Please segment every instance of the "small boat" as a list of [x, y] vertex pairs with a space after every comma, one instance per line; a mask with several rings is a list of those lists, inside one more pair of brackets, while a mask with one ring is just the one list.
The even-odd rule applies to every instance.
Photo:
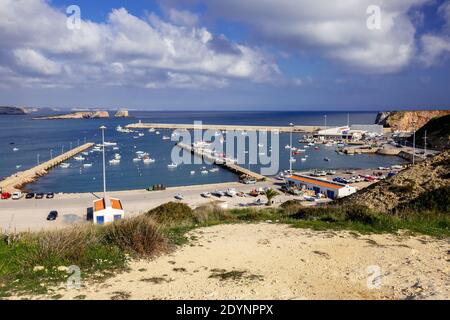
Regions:
[[144, 158], [143, 161], [144, 164], [150, 164], [155, 162], [155, 159], [149, 158]]
[[290, 145], [286, 145], [285, 148], [286, 149], [291, 149], [291, 146]]
[[201, 174], [205, 174], [204, 175], [209, 173], [209, 171], [207, 170], [203, 170], [202, 169]]
[[321, 149], [317, 146], [313, 148], [316, 150], [320, 150]]
[[23, 165], [16, 165], [16, 169], [20, 169], [22, 166]]
[[258, 143], [258, 147], [262, 148], [263, 146], [264, 148], [264, 145], [260, 143], [259, 145]]
[[156, 132], [155, 131], [155, 129], [153, 128], [151, 128], [147, 131], [150, 133]]
[[120, 160], [116, 159], [111, 159], [113, 160], [109, 160], [109, 164], [114, 165], [120, 164]]
[[138, 136], [140, 137], [142, 137], [146, 134], [142, 133], [139, 133]]
[[232, 197], [236, 196], [237, 192], [236, 189], [232, 188], [228, 188], [226, 192], [226, 196], [227, 195], [230, 197]]
[[60, 166], [62, 168], [69, 168], [70, 167], [70, 163], [61, 163]]
[[160, 132], [158, 131], [156, 131], [155, 134], [160, 135]]
[[190, 171], [190, 175], [195, 175], [196, 172], [194, 171]]
[[212, 173], [219, 172], [219, 169], [217, 168], [212, 168], [214, 169], [211, 169], [208, 171]]
[[169, 164], [167, 165], [169, 169], [172, 169], [177, 168], [178, 165], [174, 163]]
[[162, 140], [169, 140], [172, 138], [168, 136], [164, 136], [163, 135]]
[[203, 198], [210, 198], [211, 197], [211, 193], [209, 192], [202, 192], [201, 195]]
[[109, 142], [105, 141], [104, 144], [105, 147], [110, 146], [115, 146], [118, 144], [115, 142]]
[[114, 159], [119, 160], [121, 159], [121, 155], [117, 153], [114, 155]]
[[306, 161], [307, 159], [308, 158], [305, 157], [301, 158], [301, 161]]
[[113, 147], [114, 152], [115, 151], [119, 150], [119, 147]]
[[296, 159], [291, 157], [289, 161], [289, 162], [293, 163], [296, 162]]
[[16, 147], [14, 148], [13, 149], [14, 152], [19, 151], [19, 148]]
[[88, 168], [88, 167], [92, 167], [94, 165], [91, 163], [87, 163], [83, 164], [83, 167]]
[[143, 159], [140, 158], [133, 158], [133, 162], [139, 162]]
[[330, 158], [326, 157], [325, 156], [324, 161], [325, 161], [329, 162], [330, 160]]
[[73, 160], [79, 161], [83, 161], [86, 159], [82, 156], [77, 156], [73, 158], [75, 159]]

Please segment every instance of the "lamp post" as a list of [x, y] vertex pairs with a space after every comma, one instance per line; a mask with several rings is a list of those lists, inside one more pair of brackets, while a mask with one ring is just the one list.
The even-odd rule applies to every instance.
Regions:
[[290, 137], [289, 152], [289, 172], [291, 175], [292, 171], [292, 160], [291, 162], [292, 154], [292, 140], [293, 128], [294, 124], [292, 123], [289, 124], [289, 125], [291, 129], [290, 132]]
[[415, 144], [416, 140], [415, 142], [416, 136], [416, 129], [415, 127], [416, 123], [417, 122], [413, 121], [413, 166], [415, 163], [415, 155], [416, 151], [415, 148], [416, 150]]
[[105, 126], [101, 126], [100, 128], [102, 132], [102, 136], [103, 156], [103, 184], [104, 198], [106, 202], [106, 177], [105, 160], [105, 147], [104, 134], [104, 130], [106, 130], [106, 128]]

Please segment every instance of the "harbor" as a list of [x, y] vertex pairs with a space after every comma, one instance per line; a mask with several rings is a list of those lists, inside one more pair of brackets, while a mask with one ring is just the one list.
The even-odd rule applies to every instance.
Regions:
[[[315, 132], [324, 128], [323, 126], [303, 125], [284, 126], [248, 125], [236, 125], [214, 124], [202, 124], [200, 129], [207, 130], [234, 131], [267, 131], [290, 132], [310, 133]], [[128, 129], [169, 129], [190, 130], [199, 129], [200, 127], [193, 124], [178, 124], [156, 123], [146, 123], [140, 122], [138, 123], [130, 124], [125, 127]]]
[[25, 171], [18, 172], [6, 178], [0, 182], [0, 189], [3, 192], [13, 192], [17, 191], [22, 187], [27, 184], [32, 182], [41, 177], [47, 174], [49, 170], [61, 164], [82, 152], [93, 147], [95, 143], [86, 143], [78, 147], [72, 149], [64, 153], [34, 167]]

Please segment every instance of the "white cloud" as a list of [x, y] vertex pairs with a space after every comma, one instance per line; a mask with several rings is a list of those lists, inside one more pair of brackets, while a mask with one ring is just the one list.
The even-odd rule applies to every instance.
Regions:
[[[208, 8], [208, 14], [214, 17], [223, 17], [246, 24], [251, 26], [255, 37], [267, 43], [282, 45], [286, 48], [302, 53], [307, 52], [331, 58], [338, 62], [363, 72], [378, 73], [385, 73], [396, 72], [409, 64], [414, 57], [416, 51], [415, 36], [416, 29], [408, 13], [413, 9], [431, 0], [342, 0], [338, 1], [320, 0], [313, 1], [305, 0], [244, 0], [207, 0], [198, 0]], [[369, 30], [366, 25], [368, 16], [366, 10], [371, 5], [378, 5], [381, 9], [381, 30]]]
[[230, 83], [229, 79], [233, 78], [256, 82], [269, 81], [280, 74], [276, 64], [258, 49], [229, 42], [231, 46], [239, 49], [233, 52], [222, 51], [212, 45], [220, 36], [213, 35], [207, 29], [196, 26], [197, 20], [186, 11], [170, 11], [171, 22], [165, 22], [153, 14], [141, 19], [132, 15], [124, 8], [112, 10], [104, 24], [83, 20], [80, 29], [70, 30], [66, 27], [66, 14], [54, 8], [45, 0], [0, 0], [0, 44], [0, 66], [8, 69], [7, 77], [1, 80], [15, 84], [23, 83], [29, 86], [37, 85], [46, 86], [57, 85], [66, 86], [89, 85], [93, 83], [100, 85], [121, 85], [159, 88], [166, 87], [185, 88], [224, 87]]

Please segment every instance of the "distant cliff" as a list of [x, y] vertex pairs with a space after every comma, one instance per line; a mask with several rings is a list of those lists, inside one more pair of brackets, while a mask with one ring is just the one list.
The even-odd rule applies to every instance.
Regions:
[[384, 112], [380, 112], [377, 116], [375, 123], [382, 125], [395, 131], [397, 130], [402, 131], [413, 131], [414, 126], [417, 129], [423, 126], [432, 119], [438, 117], [444, 116], [450, 114], [450, 110], [434, 110], [432, 111], [402, 111]]
[[129, 117], [129, 113], [128, 110], [120, 110], [115, 113], [115, 117]]
[[104, 118], [108, 118], [110, 114], [106, 111], [93, 111], [91, 112], [76, 112], [68, 114], [61, 115], [49, 116], [35, 118], [33, 119], [40, 120], [48, 120], [69, 119], [87, 119]]
[[27, 113], [25, 109], [17, 107], [1, 106], [0, 107], [0, 115], [24, 115]]

